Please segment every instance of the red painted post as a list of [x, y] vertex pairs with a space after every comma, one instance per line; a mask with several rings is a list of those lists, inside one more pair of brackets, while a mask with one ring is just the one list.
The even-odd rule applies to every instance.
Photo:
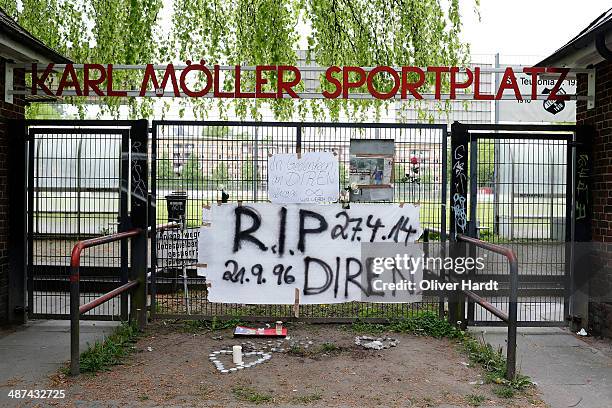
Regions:
[[[492, 312], [507, 322], [508, 327], [507, 342], [507, 358], [506, 379], [511, 380], [516, 376], [516, 346], [517, 334], [518, 294], [519, 277], [518, 272], [518, 260], [515, 253], [509, 248], [507, 248], [462, 235], [458, 235], [456, 239], [470, 243], [476, 246], [502, 255], [508, 259], [510, 271], [509, 300], [507, 319], [504, 319], [502, 312], [497, 313]], [[483, 307], [487, 308], [484, 304], [479, 302]], [[488, 305], [492, 308], [494, 306]]]
[[79, 327], [80, 317], [80, 277], [79, 273], [81, 254], [83, 250], [87, 248], [121, 240], [140, 235], [142, 231], [139, 229], [132, 229], [132, 230], [77, 242], [73, 248], [71, 255], [70, 294], [70, 309], [71, 331], [71, 351], [70, 372], [74, 377], [80, 373]]

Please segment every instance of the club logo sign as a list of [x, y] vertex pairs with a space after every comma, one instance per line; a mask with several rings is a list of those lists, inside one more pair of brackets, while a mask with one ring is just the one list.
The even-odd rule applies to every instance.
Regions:
[[[544, 109], [554, 115], [559, 113], [564, 110], [566, 105], [564, 100], [544, 100], [543, 105]], [[547, 87], [542, 90], [542, 94], [550, 94], [551, 90]], [[566, 94], [566, 91], [561, 87], [558, 92], [561, 95]]]
[[576, 95], [577, 89], [577, 82], [575, 78], [568, 79], [564, 80], [561, 84], [555, 79], [547, 77], [539, 78], [536, 80], [528, 75], [521, 74], [517, 78], [517, 82], [522, 94], [535, 90], [538, 94], [551, 96], [556, 92], [557, 98], [548, 97], [544, 96], [539, 99], [543, 102], [535, 102], [534, 100], [502, 101], [498, 102], [498, 120], [501, 122], [526, 122], [531, 123], [535, 122], [554, 123], [566, 122], [571, 123], [576, 121], [576, 100], [569, 98], [572, 95]]

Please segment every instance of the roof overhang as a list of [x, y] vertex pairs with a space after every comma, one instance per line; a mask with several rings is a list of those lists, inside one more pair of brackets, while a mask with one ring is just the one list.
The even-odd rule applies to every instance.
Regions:
[[606, 53], [602, 46], [609, 51], [612, 50], [612, 28], [607, 32], [602, 32], [590, 37], [580, 39], [584, 41], [571, 42], [537, 64], [535, 66], [573, 67], [574, 68], [591, 68], [606, 60]]
[[0, 57], [15, 63], [23, 63], [38, 62], [46, 64], [54, 62], [55, 63], [70, 63], [70, 60], [58, 54], [58, 58], [50, 58], [49, 53], [43, 53], [33, 48], [23, 44], [23, 42], [19, 41], [14, 38], [9, 36], [2, 32], [0, 35]]

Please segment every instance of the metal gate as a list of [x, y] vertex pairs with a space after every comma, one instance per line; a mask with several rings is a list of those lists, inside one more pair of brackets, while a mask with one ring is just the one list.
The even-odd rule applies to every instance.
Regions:
[[[351, 139], [393, 139], [395, 143], [395, 183], [394, 202], [418, 202], [421, 206], [421, 226], [440, 231], [446, 231], [446, 158], [447, 125], [314, 123], [154, 121], [152, 128], [152, 198], [154, 215], [150, 225], [168, 222], [165, 197], [174, 192], [187, 193], [186, 220], [187, 233], [181, 234], [167, 232], [153, 239], [151, 256], [154, 266], [151, 277], [152, 313], [160, 317], [183, 317], [200, 318], [223, 317], [258, 318], [287, 317], [293, 315], [292, 306], [221, 304], [207, 302], [206, 276], [198, 276], [193, 260], [177, 261], [164, 247], [186, 247], [201, 224], [203, 206], [223, 200], [253, 202], [267, 200], [267, 156], [277, 153], [320, 151], [334, 151], [340, 158], [340, 188], [346, 188], [348, 181], [349, 143]], [[350, 303], [330, 305], [300, 305], [300, 318], [325, 321], [344, 321], [359, 318], [390, 318], [407, 316], [425, 308], [438, 311], [438, 297], [432, 297], [419, 304], [392, 304]], [[414, 159], [420, 164], [419, 182], [412, 177], [406, 177], [413, 165]], [[443, 232], [440, 239], [446, 239]]]
[[[74, 244], [79, 240], [121, 231], [127, 227], [128, 216], [130, 121], [29, 121], [26, 126], [28, 150], [27, 206], [27, 277], [29, 318], [68, 319], [70, 298], [69, 288], [70, 256]], [[128, 281], [128, 249], [126, 241], [99, 247], [84, 256], [81, 271], [81, 303], [84, 303]], [[98, 320], [127, 318], [127, 297], [97, 307], [83, 317]]]
[[[248, 319], [288, 317], [293, 314], [292, 306], [226, 304], [208, 303], [205, 273], [200, 277], [194, 259], [183, 262], [164, 249], [163, 240], [187, 241], [171, 245], [191, 244], [202, 221], [202, 207], [220, 201], [267, 201], [267, 158], [273, 153], [333, 151], [340, 157], [340, 189], [347, 185], [350, 139], [393, 139], [395, 143], [395, 175], [394, 202], [419, 202], [422, 227], [441, 232], [436, 238], [445, 242], [448, 222], [446, 208], [454, 203], [446, 195], [447, 181], [452, 169], [448, 166], [447, 125], [244, 122], [154, 121], [150, 131], [150, 192], [149, 223], [151, 227], [169, 221], [165, 197], [179, 191], [187, 194], [185, 231], [171, 236], [151, 235], [149, 296], [151, 316], [161, 317], [219, 318], [236, 317]], [[564, 325], [571, 309], [572, 250], [575, 229], [573, 192], [577, 129], [571, 126], [460, 125], [467, 136], [469, 157], [468, 208], [472, 236], [513, 247], [520, 260], [519, 325]], [[69, 256], [73, 244], [80, 239], [128, 229], [130, 166], [130, 144], [133, 121], [28, 121], [26, 128], [29, 158], [27, 190], [27, 265], [29, 317], [35, 318], [68, 318]], [[416, 304], [385, 304], [357, 303], [300, 306], [300, 316], [304, 319], [341, 322], [358, 318], [383, 319], [407, 316], [422, 310], [444, 310], [439, 298], [431, 296]], [[90, 253], [82, 264], [82, 303], [127, 281], [129, 266], [127, 245], [117, 244]], [[113, 319], [127, 316], [127, 298], [93, 310], [84, 318]], [[502, 324], [478, 305], [467, 304], [468, 324], [483, 325]], [[489, 256], [485, 275], [507, 282], [504, 260]], [[507, 308], [507, 298], [487, 292], [479, 294], [501, 309]], [[420, 164], [419, 178], [408, 177], [413, 160]]]
[[[571, 246], [573, 240], [573, 182], [576, 130], [575, 126], [501, 125], [496, 126], [455, 124], [453, 128], [453, 138], [465, 135], [469, 146], [469, 188], [468, 197], [469, 215], [468, 234], [483, 240], [509, 246], [517, 255], [519, 262], [518, 326], [553, 326], [566, 325], [569, 312], [572, 269]], [[497, 280], [502, 288], [507, 288], [509, 277], [505, 260], [495, 255], [488, 255], [485, 271], [473, 271], [479, 281]], [[477, 325], [505, 324], [480, 306], [470, 303], [467, 308], [468, 324]], [[482, 291], [480, 295], [499, 309], [507, 310], [508, 298], [498, 293]]]

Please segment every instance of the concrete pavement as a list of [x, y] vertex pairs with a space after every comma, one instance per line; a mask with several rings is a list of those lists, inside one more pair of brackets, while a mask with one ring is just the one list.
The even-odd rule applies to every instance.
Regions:
[[[556, 328], [519, 328], [517, 339], [517, 368], [521, 373], [529, 376], [538, 386], [546, 403], [552, 408], [612, 408], [612, 347], [609, 342], [596, 343], [583, 339], [566, 329]], [[495, 346], [501, 346], [505, 349], [507, 328], [471, 328], [470, 331], [478, 335], [482, 334], [487, 342]]]
[[[70, 322], [66, 320], [31, 320], [27, 325], [10, 330], [0, 330], [0, 406], [13, 406], [17, 402], [6, 397], [10, 389], [27, 389], [31, 390], [48, 388], [48, 376], [57, 372], [70, 357]], [[80, 345], [81, 351], [86, 350], [88, 344], [102, 339], [113, 331], [120, 322], [81, 321], [80, 330]]]

